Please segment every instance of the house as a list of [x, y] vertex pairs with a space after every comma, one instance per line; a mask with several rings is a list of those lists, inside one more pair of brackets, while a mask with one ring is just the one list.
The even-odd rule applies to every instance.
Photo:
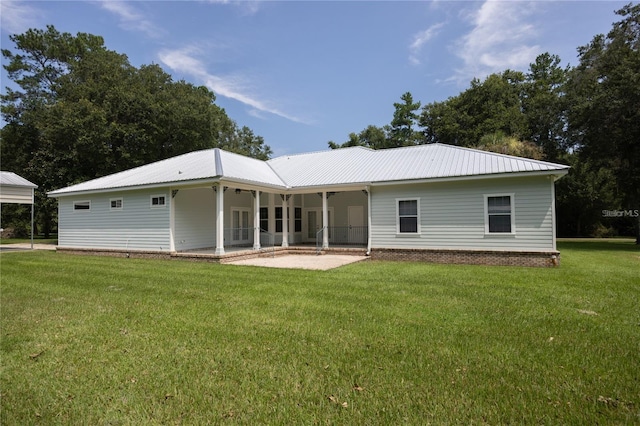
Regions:
[[59, 202], [59, 250], [81, 250], [142, 255], [169, 256], [208, 250], [213, 259], [223, 259], [241, 247], [258, 252], [275, 245], [281, 251], [308, 244], [327, 251], [337, 247], [359, 247], [374, 259], [422, 260], [431, 262], [536, 265], [557, 264], [559, 254], [556, 249], [554, 182], [568, 172], [568, 166], [441, 144], [431, 144], [382, 150], [359, 147], [283, 156], [266, 161], [246, 157], [216, 148], [189, 153], [50, 192]]
[[0, 171], [0, 205], [8, 203], [13, 204], [27, 204], [31, 205], [31, 247], [33, 250], [34, 226], [34, 191], [38, 186], [13, 172], [4, 171]]

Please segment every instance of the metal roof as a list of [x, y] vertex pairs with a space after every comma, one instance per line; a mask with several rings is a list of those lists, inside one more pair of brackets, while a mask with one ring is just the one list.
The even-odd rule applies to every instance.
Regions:
[[431, 144], [391, 149], [373, 150], [362, 147], [354, 147], [335, 150], [280, 157], [267, 161], [289, 187], [297, 187], [398, 181], [493, 175], [511, 173], [534, 172], [560, 172], [564, 174], [569, 167], [563, 165], [442, 144]]
[[12, 172], [0, 171], [0, 185], [7, 186], [15, 186], [31, 188], [37, 188], [38, 186], [24, 178]]
[[118, 188], [127, 188], [161, 184], [177, 184], [200, 180], [217, 178], [279, 188], [283, 190], [299, 188], [338, 185], [362, 184], [429, 179], [498, 175], [502, 174], [536, 172], [565, 174], [569, 166], [441, 144], [429, 144], [395, 149], [373, 150], [362, 147], [355, 147], [278, 157], [267, 162], [224, 151], [217, 148], [189, 153], [53, 191], [48, 195], [57, 196], [74, 193], [100, 191]]

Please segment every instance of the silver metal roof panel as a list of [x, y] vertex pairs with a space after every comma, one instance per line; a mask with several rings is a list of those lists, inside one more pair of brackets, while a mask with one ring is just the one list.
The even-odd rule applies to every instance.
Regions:
[[69, 193], [82, 192], [131, 187], [203, 179], [217, 176], [215, 160], [215, 149], [197, 151], [181, 155], [95, 179], [50, 192], [51, 196], [63, 195]]
[[38, 186], [24, 178], [12, 172], [0, 171], [0, 185], [13, 186], [25, 187], [32, 188], [37, 188]]
[[529, 172], [555, 172], [566, 173], [568, 166], [472, 149], [440, 144], [431, 144], [400, 148], [380, 150], [356, 147], [277, 157], [266, 162], [217, 149], [198, 151], [178, 156], [50, 192], [51, 196], [148, 185], [177, 183], [217, 177], [232, 180], [287, 189], [324, 186], [377, 183], [400, 181], [482, 176]]

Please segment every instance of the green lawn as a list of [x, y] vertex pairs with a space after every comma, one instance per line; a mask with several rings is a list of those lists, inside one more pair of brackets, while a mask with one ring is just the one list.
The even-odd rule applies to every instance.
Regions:
[[175, 261], [120, 259], [41, 252], [5, 253], [1, 255], [0, 425], [47, 424], [404, 424], [640, 424], [640, 252], [628, 239], [603, 242], [562, 242], [562, 265], [555, 269], [439, 265], [366, 261], [325, 272], [258, 268]]

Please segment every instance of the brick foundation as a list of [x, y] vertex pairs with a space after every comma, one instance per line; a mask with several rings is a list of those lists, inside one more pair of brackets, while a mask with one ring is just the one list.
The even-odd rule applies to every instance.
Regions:
[[[431, 249], [379, 249], [372, 249], [370, 255], [372, 260], [404, 261], [449, 264], [468, 264], [514, 266], [547, 267], [559, 266], [561, 254], [557, 251], [537, 252], [515, 251], [461, 250]], [[298, 254], [317, 255], [315, 249], [307, 247], [277, 247], [271, 250], [255, 252], [250, 251], [232, 252], [221, 256], [194, 252], [173, 252], [132, 250], [126, 251], [115, 249], [97, 249], [57, 247], [57, 251], [72, 254], [105, 256], [127, 258], [175, 259], [221, 263], [250, 258], [278, 256], [290, 254]], [[322, 250], [322, 254], [357, 255], [363, 255], [366, 250], [362, 249], [331, 248]]]
[[[168, 259], [217, 263], [225, 263], [252, 258], [280, 256], [292, 254], [299, 255], [319, 255], [314, 247], [304, 246], [278, 247], [257, 251], [249, 249], [240, 251], [231, 251], [223, 255], [194, 251], [179, 252], [157, 251], [134, 250], [79, 248], [63, 247], [57, 246], [57, 252], [79, 255], [89, 255], [104, 256], [126, 258], [138, 258], [159, 259], [170, 260]], [[330, 248], [322, 250], [321, 254], [358, 255], [365, 255], [367, 249], [341, 248]]]
[[514, 266], [545, 267], [551, 267], [558, 266], [560, 261], [560, 253], [556, 251], [540, 252], [506, 251], [466, 250], [424, 249], [371, 249], [371, 256], [372, 260], [382, 260], [424, 262], [447, 264], [468, 264]]
[[163, 259], [171, 259], [171, 252], [155, 251], [133, 250], [128, 250], [128, 251], [117, 249], [99, 249], [81, 248], [57, 247], [56, 251], [63, 253], [78, 255], [90, 255], [114, 257], [129, 258], [140, 258]]

